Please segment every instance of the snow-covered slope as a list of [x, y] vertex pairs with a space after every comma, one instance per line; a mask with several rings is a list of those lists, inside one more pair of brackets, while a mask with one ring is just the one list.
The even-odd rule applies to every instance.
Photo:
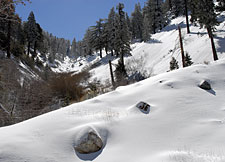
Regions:
[[[217, 162], [225, 162], [225, 156], [224, 138], [225, 130], [225, 60], [221, 60], [217, 62], [209, 65], [197, 65], [187, 68], [159, 75], [135, 84], [118, 88], [114, 91], [84, 102], [78, 103], [12, 126], [0, 128], [0, 162], [76, 162], [83, 161], [110, 162], [122, 162], [126, 161], [133, 162], [147, 162], [151, 161], [156, 162], [206, 162], [210, 161]], [[79, 139], [79, 133], [91, 129], [96, 130], [102, 138], [105, 145], [103, 149], [99, 152], [87, 155], [82, 155], [75, 152], [74, 147]], [[145, 115], [134, 106], [141, 101], [143, 101], [151, 105], [151, 109], [149, 113]], [[203, 80], [209, 80], [213, 90], [207, 91], [199, 88], [198, 85]]]
[[[194, 64], [199, 64], [208, 63], [213, 61], [213, 59], [210, 40], [207, 33], [206, 29], [202, 28], [201, 30], [199, 26], [190, 25], [191, 34], [187, 34], [186, 29], [186, 24], [185, 17], [179, 17], [172, 20], [169, 25], [165, 27], [162, 31], [152, 35], [151, 40], [147, 43], [136, 43], [131, 45], [132, 51], [132, 57], [125, 58], [126, 65], [135, 63], [139, 66], [136, 66], [138, 71], [146, 71], [149, 76], [160, 74], [169, 71], [169, 63], [173, 56], [179, 62], [179, 66], [182, 67], [182, 65], [178, 33], [178, 25], [180, 25], [182, 30], [182, 34], [185, 53], [188, 53], [191, 57]], [[219, 59], [225, 58], [225, 21], [225, 12], [219, 16], [220, 25], [217, 28], [214, 39], [216, 46], [218, 54]], [[109, 66], [106, 62], [107, 58], [103, 58], [103, 61], [100, 60], [101, 65], [91, 70], [92, 75], [92, 81], [95, 77], [103, 83], [110, 80]], [[85, 61], [85, 65], [92, 64], [94, 59], [94, 62], [98, 62], [97, 58], [89, 60], [89, 58]], [[117, 65], [117, 60], [114, 60], [113, 63]], [[74, 69], [67, 68], [67, 71], [70, 71]], [[76, 70], [80, 68], [77, 66]], [[83, 66], [79, 67], [83, 69]], [[74, 67], [78, 65], [77, 63]], [[113, 68], [115, 69], [115, 65]]]

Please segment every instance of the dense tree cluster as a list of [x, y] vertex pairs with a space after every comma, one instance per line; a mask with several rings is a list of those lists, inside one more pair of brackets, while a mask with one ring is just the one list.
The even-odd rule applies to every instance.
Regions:
[[54, 62], [55, 58], [62, 60], [67, 56], [74, 56], [76, 51], [70, 52], [70, 41], [63, 38], [58, 38], [47, 32], [43, 31], [40, 25], [36, 22], [35, 17], [33, 11], [29, 15], [27, 21], [23, 22], [15, 12], [15, 5], [19, 3], [25, 5], [25, 2], [29, 2], [29, 0], [1, 0], [0, 3], [0, 50], [6, 52], [9, 59], [12, 55], [19, 57], [24, 57], [24, 55], [31, 56], [35, 61], [37, 54], [38, 50], [46, 60], [46, 62], [48, 58], [50, 62]]

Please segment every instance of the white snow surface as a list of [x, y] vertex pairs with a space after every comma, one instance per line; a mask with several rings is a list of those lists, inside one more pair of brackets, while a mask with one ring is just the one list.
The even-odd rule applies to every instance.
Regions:
[[[198, 65], [158, 75], [132, 85], [117, 88], [116, 90], [111, 92], [83, 102], [74, 104], [56, 111], [40, 116], [18, 124], [6, 127], [0, 128], [0, 162], [78, 162], [85, 161], [108, 162], [122, 162], [126, 161], [133, 162], [208, 162], [225, 162], [225, 101], [225, 60], [221, 60], [209, 65]], [[74, 147], [79, 141], [80, 134], [85, 131], [89, 132], [91, 130], [95, 130], [103, 140], [104, 144], [104, 148], [99, 152], [86, 155], [79, 154], [74, 151]], [[151, 105], [149, 113], [145, 114], [135, 108], [135, 105], [141, 101], [145, 102]], [[207, 80], [212, 85], [212, 90], [208, 91], [202, 89], [198, 87], [199, 83], [203, 80]]]

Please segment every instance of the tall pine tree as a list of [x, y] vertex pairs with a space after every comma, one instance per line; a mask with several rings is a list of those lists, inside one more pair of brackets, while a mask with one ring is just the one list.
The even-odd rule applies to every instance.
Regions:
[[211, 41], [211, 43], [213, 55], [214, 60], [218, 60], [218, 58], [214, 42], [213, 35], [213, 31], [215, 28], [215, 26], [219, 25], [219, 23], [217, 19], [217, 15], [215, 11], [215, 5], [213, 0], [192, 0], [192, 10], [196, 11], [191, 15], [192, 17], [192, 21], [197, 22], [201, 25], [199, 26], [206, 28]]
[[143, 29], [143, 16], [141, 7], [140, 3], [139, 3], [135, 5], [135, 9], [133, 13], [132, 14], [132, 19], [131, 17], [132, 23], [132, 39], [140, 39], [142, 42], [143, 38], [143, 33], [142, 35]]

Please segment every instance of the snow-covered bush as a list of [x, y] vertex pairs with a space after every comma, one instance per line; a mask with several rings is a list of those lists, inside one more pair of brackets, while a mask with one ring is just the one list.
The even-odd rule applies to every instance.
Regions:
[[127, 61], [125, 66], [126, 66], [127, 73], [129, 77], [129, 80], [138, 81], [143, 80], [147, 78], [148, 78], [153, 75], [153, 71], [151, 67], [151, 69], [146, 68], [146, 60], [144, 56], [140, 56], [139, 58], [131, 58]]

